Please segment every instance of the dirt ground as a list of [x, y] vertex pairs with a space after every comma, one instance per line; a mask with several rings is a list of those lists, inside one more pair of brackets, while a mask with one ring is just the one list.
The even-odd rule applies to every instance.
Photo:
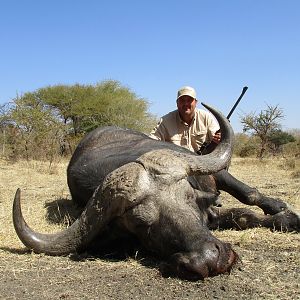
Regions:
[[[21, 188], [22, 206], [25, 218], [35, 230], [43, 232], [55, 232], [64, 227], [75, 213], [66, 183], [66, 163], [57, 163], [50, 168], [47, 164], [36, 162], [11, 164], [0, 159], [0, 299], [300, 299], [300, 234], [275, 232], [260, 228], [242, 231], [227, 230], [213, 232], [217, 237], [232, 244], [241, 260], [231, 273], [210, 278], [201, 281], [191, 282], [178, 279], [162, 277], [158, 270], [159, 261], [137, 249], [134, 255], [119, 259], [110, 256], [98, 257], [89, 255], [58, 257], [53, 257], [31, 253], [26, 250], [16, 235], [12, 223], [11, 211], [14, 194], [17, 187]], [[230, 172], [241, 180], [268, 195], [282, 198], [300, 212], [300, 195], [299, 160], [292, 168], [283, 160], [258, 162], [256, 159], [236, 159], [232, 161]], [[222, 201], [224, 206], [242, 207], [241, 203], [222, 192]]]

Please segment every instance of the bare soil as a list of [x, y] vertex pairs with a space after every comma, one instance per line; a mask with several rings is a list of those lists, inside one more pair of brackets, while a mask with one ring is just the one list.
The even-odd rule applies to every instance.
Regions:
[[[17, 187], [21, 188], [22, 205], [25, 218], [31, 227], [42, 232], [55, 232], [66, 226], [77, 212], [72, 205], [66, 181], [66, 171], [67, 161], [50, 166], [40, 162], [20, 162], [12, 164], [0, 159], [0, 299], [300, 299], [300, 234], [276, 232], [261, 228], [242, 231], [227, 230], [213, 232], [217, 237], [232, 244], [241, 260], [231, 273], [206, 279], [202, 281], [191, 282], [178, 279], [162, 277], [158, 270], [159, 261], [138, 249], [133, 255], [122, 258], [107, 256], [98, 257], [86, 254], [78, 256], [54, 257], [36, 254], [27, 251], [17, 237], [13, 227], [11, 213], [13, 197]], [[281, 198], [300, 211], [300, 178], [294, 174], [299, 174], [299, 161], [296, 161], [296, 166], [289, 168], [283, 159], [274, 161], [269, 160], [261, 162], [254, 159], [240, 159], [234, 158], [229, 172], [239, 179], [268, 195]], [[222, 192], [222, 201], [224, 206], [244, 206], [228, 195]], [[260, 214], [259, 209], [254, 209]]]

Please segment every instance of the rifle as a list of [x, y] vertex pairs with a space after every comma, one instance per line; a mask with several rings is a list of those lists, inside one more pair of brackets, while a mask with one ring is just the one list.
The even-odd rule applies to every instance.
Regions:
[[[204, 142], [200, 149], [196, 152], [198, 153], [196, 154], [203, 155], [207, 154], [213, 151], [217, 145], [216, 143], [212, 141], [213, 142], [209, 143]], [[232, 108], [227, 116], [228, 121], [229, 120], [234, 111], [241, 100], [246, 92], [248, 88], [246, 85], [245, 87], [243, 87], [242, 91], [239, 97]], [[216, 133], [220, 132], [220, 130], [219, 129]]]

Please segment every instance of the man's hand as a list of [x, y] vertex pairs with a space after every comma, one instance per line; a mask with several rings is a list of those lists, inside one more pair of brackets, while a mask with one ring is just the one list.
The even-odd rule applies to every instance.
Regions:
[[221, 133], [220, 132], [216, 132], [214, 136], [213, 137], [212, 141], [217, 144], [219, 144], [221, 139]]

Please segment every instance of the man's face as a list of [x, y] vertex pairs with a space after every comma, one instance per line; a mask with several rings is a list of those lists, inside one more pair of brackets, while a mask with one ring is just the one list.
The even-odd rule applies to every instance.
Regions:
[[197, 102], [197, 100], [189, 96], [181, 96], [181, 97], [177, 99], [177, 107], [180, 115], [183, 119], [185, 121], [190, 120], [194, 117], [195, 109]]

